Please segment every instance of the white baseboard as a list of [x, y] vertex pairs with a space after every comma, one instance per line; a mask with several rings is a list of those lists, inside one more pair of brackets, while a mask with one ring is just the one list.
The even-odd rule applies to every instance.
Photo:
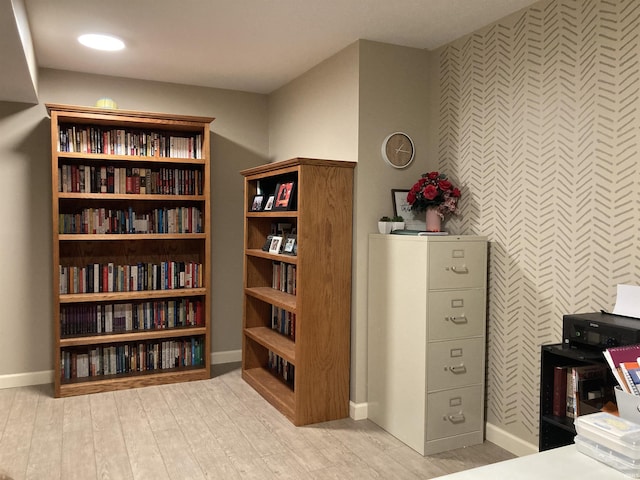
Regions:
[[4, 389], [53, 383], [53, 377], [54, 373], [51, 369], [47, 371], [32, 372], [16, 374], [0, 375], [0, 389]]
[[212, 352], [211, 357], [211, 364], [215, 365], [228, 363], [239, 362], [242, 360], [242, 350], [234, 350], [232, 351], [216, 352]]
[[356, 403], [350, 400], [349, 407], [349, 415], [351, 419], [358, 420], [368, 419], [368, 403]]
[[508, 451], [518, 456], [523, 456], [532, 454], [538, 452], [538, 447], [517, 437], [490, 423], [486, 423], [486, 432], [485, 436], [487, 440]]
[[[0, 389], [13, 388], [52, 383], [54, 374], [53, 370], [47, 370], [49, 371], [31, 372], [16, 374], [0, 375]], [[242, 358], [242, 354], [241, 350], [235, 350], [223, 352], [212, 352], [211, 357], [211, 363], [215, 365], [228, 363], [239, 362]]]

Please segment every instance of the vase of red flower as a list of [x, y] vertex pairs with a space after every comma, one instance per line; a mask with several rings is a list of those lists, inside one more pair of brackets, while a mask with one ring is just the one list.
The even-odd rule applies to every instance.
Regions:
[[411, 209], [416, 212], [426, 212], [427, 227], [427, 231], [437, 232], [441, 231], [441, 222], [444, 218], [446, 214], [457, 214], [457, 204], [461, 194], [459, 189], [453, 186], [445, 174], [435, 171], [427, 173], [422, 174], [420, 179], [415, 183], [407, 195], [407, 202], [411, 205]]

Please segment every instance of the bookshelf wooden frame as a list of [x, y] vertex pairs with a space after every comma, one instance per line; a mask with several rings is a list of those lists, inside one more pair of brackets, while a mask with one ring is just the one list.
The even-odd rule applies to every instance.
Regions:
[[[297, 158], [241, 171], [245, 179], [244, 271], [242, 377], [295, 425], [303, 425], [347, 417], [349, 410], [351, 284], [353, 177], [355, 163], [349, 162]], [[296, 256], [266, 252], [262, 249], [273, 223], [288, 222], [296, 228], [298, 247]], [[277, 185], [286, 181], [295, 181], [292, 210], [272, 211], [251, 211], [251, 201], [257, 193], [272, 195]], [[296, 294], [288, 293], [272, 288], [273, 261], [296, 266]], [[271, 328], [272, 307], [278, 307], [295, 315], [295, 340]], [[293, 388], [268, 368], [269, 351], [295, 366], [295, 382]]]
[[[46, 104], [51, 120], [52, 186], [54, 376], [54, 395], [58, 397], [177, 382], [210, 378], [211, 321], [210, 316], [211, 300], [210, 289], [211, 267], [210, 174], [210, 124], [215, 118], [120, 110], [113, 110], [58, 104]], [[106, 262], [125, 265], [137, 261], [158, 261], [195, 262], [201, 266], [200, 277], [202, 284], [194, 288], [81, 293], [61, 293], [59, 270], [63, 262], [77, 266]], [[108, 374], [77, 378], [63, 378], [62, 356], [65, 349], [105, 347], [143, 342], [181, 341], [187, 339], [197, 339], [201, 355], [201, 364], [161, 369]], [[61, 309], [76, 305], [108, 305], [187, 300], [201, 302], [201, 325], [130, 330], [117, 332], [61, 335]], [[199, 194], [86, 193], [59, 191], [59, 168], [63, 165], [104, 166], [115, 165], [125, 168], [164, 168], [197, 170], [202, 182]], [[119, 205], [161, 208], [180, 206], [194, 206], [198, 208], [202, 224], [202, 233], [124, 233], [118, 234], [60, 233], [60, 212], [77, 210], [88, 205], [114, 209]], [[193, 137], [201, 153], [198, 158], [179, 158], [161, 155], [156, 151], [154, 156], [72, 152], [60, 151], [59, 125], [69, 125], [119, 129], [129, 132], [145, 131], [181, 137]]]

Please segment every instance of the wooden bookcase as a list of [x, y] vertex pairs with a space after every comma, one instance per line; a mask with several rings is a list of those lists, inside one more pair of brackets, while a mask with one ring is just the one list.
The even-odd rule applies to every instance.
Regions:
[[211, 252], [209, 130], [213, 118], [47, 104], [51, 118], [52, 176], [54, 385], [56, 397], [167, 383], [210, 378], [210, 264]]
[[[349, 409], [351, 286], [353, 162], [296, 158], [241, 171], [245, 178], [244, 277], [242, 377], [295, 425], [303, 425], [347, 417]], [[263, 193], [265, 202], [268, 196], [274, 194], [278, 185], [288, 182], [295, 183], [289, 210], [252, 211], [254, 196]], [[279, 226], [287, 225], [296, 230], [297, 254], [270, 253], [262, 248], [273, 229]], [[289, 276], [289, 293], [274, 287], [274, 269], [282, 268]], [[288, 327], [279, 329], [273, 318], [274, 314]]]

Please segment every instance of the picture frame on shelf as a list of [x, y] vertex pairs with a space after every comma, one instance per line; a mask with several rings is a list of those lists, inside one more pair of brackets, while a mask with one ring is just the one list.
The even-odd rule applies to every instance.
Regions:
[[281, 236], [273, 235], [275, 236], [272, 236], [269, 249], [269, 253], [273, 253], [276, 254], [280, 253], [280, 250], [282, 242], [283, 237]]
[[283, 253], [289, 255], [297, 255], [297, 238], [296, 234], [292, 233], [286, 236], [285, 242], [283, 248]]
[[422, 231], [426, 230], [426, 218], [423, 213], [421, 217], [417, 217], [415, 213], [411, 210], [411, 206], [407, 200], [407, 194], [409, 193], [409, 189], [391, 189], [393, 212], [394, 217], [400, 216], [404, 218], [405, 224], [405, 228], [409, 230], [415, 230]]
[[251, 207], [251, 211], [262, 211], [263, 207], [264, 195], [260, 194], [257, 194], [253, 196]]
[[294, 180], [287, 182], [279, 183], [276, 188], [274, 201], [273, 210], [290, 210], [293, 204], [295, 184]]
[[270, 248], [272, 239], [273, 239], [274, 234], [269, 234], [271, 235], [268, 235], [264, 244], [262, 248], [263, 251], [268, 252]]
[[273, 208], [275, 197], [275, 195], [269, 195], [266, 202], [264, 207], [264, 211], [271, 211]]

